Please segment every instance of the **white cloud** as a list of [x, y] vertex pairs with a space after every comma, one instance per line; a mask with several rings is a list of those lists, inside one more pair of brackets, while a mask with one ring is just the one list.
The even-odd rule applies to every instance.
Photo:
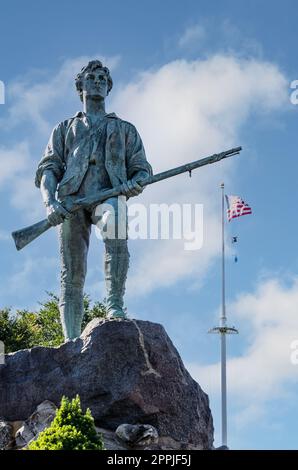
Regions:
[[73, 80], [82, 67], [95, 57], [101, 57], [101, 59], [112, 70], [116, 67], [120, 57], [105, 58], [100, 55], [95, 55], [94, 57], [84, 56], [66, 60], [57, 72], [52, 72], [50, 77], [44, 78], [40, 77], [41, 71], [32, 72], [24, 79], [20, 79], [8, 84], [7, 91], [13, 104], [9, 107], [9, 119], [7, 119], [1, 124], [11, 127], [18, 125], [23, 121], [31, 122], [37, 127], [37, 131], [44, 135], [51, 133], [51, 119], [49, 119], [49, 110], [55, 106], [60, 107], [62, 102], [63, 109], [69, 101], [78, 101]]
[[194, 54], [200, 52], [204, 57], [212, 55], [216, 52], [232, 52], [235, 57], [263, 57], [263, 49], [262, 44], [257, 41], [255, 37], [248, 36], [236, 25], [227, 18], [220, 21], [217, 19], [209, 17], [192, 24], [186, 28], [178, 38], [177, 43], [178, 47], [185, 53], [190, 53]]
[[193, 44], [194, 43], [201, 43], [204, 39], [206, 35], [205, 29], [201, 24], [198, 24], [191, 26], [186, 29], [179, 39], [178, 44], [181, 47], [185, 47]]
[[[111, 104], [118, 114], [136, 125], [143, 139], [148, 157], [154, 168], [155, 173], [199, 158], [203, 156], [241, 144], [239, 137], [241, 129], [250, 117], [263, 113], [270, 113], [282, 108], [287, 102], [287, 80], [275, 64], [249, 59], [239, 59], [225, 55], [217, 55], [205, 60], [188, 61], [184, 60], [175, 61], [167, 64], [155, 71], [142, 73], [134, 81], [115, 90]], [[219, 222], [218, 217], [219, 185], [222, 180], [229, 182], [233, 176], [233, 169], [237, 164], [234, 156], [234, 162], [228, 161], [195, 171], [191, 180], [184, 176], [174, 178], [169, 181], [159, 183], [148, 188], [140, 198], [139, 202], [189, 202], [204, 203], [205, 231], [205, 242], [202, 249], [189, 255], [183, 248], [183, 243], [173, 242], [144, 242], [131, 268], [130, 281], [132, 294], [150, 292], [156, 287], [171, 285], [179, 279], [187, 277], [196, 278], [203, 276], [219, 251]]]
[[[235, 418], [235, 423], [239, 426], [258, 419], [264, 411], [264, 404], [280, 397], [285, 397], [289, 393], [288, 384], [298, 384], [297, 367], [291, 363], [291, 341], [298, 339], [298, 317], [297, 313], [298, 297], [298, 279], [294, 278], [290, 286], [283, 285], [279, 279], [271, 279], [261, 282], [254, 292], [241, 294], [236, 301], [229, 306], [230, 317], [244, 334], [247, 344], [239, 356], [228, 359], [228, 383], [230, 399], [241, 405], [241, 410]], [[211, 376], [215, 384], [216, 391], [220, 391], [220, 384], [219, 363], [207, 365], [188, 364], [188, 368], [192, 374], [208, 392]]]
[[13, 207], [17, 209], [26, 219], [29, 224], [30, 221], [37, 222], [41, 218], [46, 217], [46, 214], [42, 199], [40, 192], [36, 187], [34, 181], [34, 175], [30, 174], [31, 175], [26, 174], [19, 177], [14, 182], [13, 189], [10, 200]]
[[12, 206], [19, 210], [26, 217], [32, 220], [44, 214], [44, 209], [42, 205], [41, 198], [34, 184], [34, 174], [29, 142], [24, 141], [14, 145], [12, 148], [0, 146], [0, 165], [1, 169], [0, 178], [0, 189], [5, 187], [7, 196]]
[[0, 178], [0, 188], [5, 187], [11, 205], [23, 213], [23, 215], [31, 220], [41, 216], [44, 212], [38, 192], [34, 184], [34, 177], [32, 174], [32, 169], [33, 167], [30, 150], [30, 146], [27, 140], [14, 145], [13, 147], [0, 147], [0, 165], [1, 169]]
[[0, 175], [0, 188], [7, 183], [12, 181], [20, 174], [27, 170], [29, 163], [30, 159], [29, 146], [27, 142], [21, 142], [16, 144], [10, 148], [2, 146], [0, 148], [0, 166], [1, 170]]
[[[52, 286], [52, 283], [49, 284], [49, 273], [52, 269], [57, 268], [57, 259], [52, 257], [44, 256], [35, 256], [25, 255], [25, 257], [19, 262], [14, 271], [10, 276], [8, 276], [6, 281], [0, 288], [0, 293], [1, 297], [8, 296], [13, 296], [15, 303], [18, 298], [23, 298], [31, 293], [34, 293], [35, 301], [40, 295], [40, 286], [45, 286], [44, 290], [51, 290]], [[37, 297], [35, 295], [39, 289]], [[34, 278], [36, 282], [32, 282]]]
[[[240, 144], [239, 137], [240, 130], [250, 116], [279, 109], [287, 102], [287, 81], [275, 64], [253, 60], [237, 59], [231, 56], [217, 55], [205, 60], [188, 61], [184, 60], [170, 62], [155, 71], [141, 73], [134, 81], [121, 85], [116, 84], [108, 103], [109, 111], [115, 110], [122, 118], [130, 120], [137, 126], [144, 141], [148, 156], [155, 172], [163, 170], [197, 159], [202, 156]], [[129, 281], [131, 288], [127, 291], [133, 295], [149, 293], [157, 287], [170, 286], [182, 278], [188, 278], [200, 284], [219, 251], [219, 222], [218, 218], [219, 182], [231, 180], [236, 162], [227, 161], [194, 172], [192, 180], [184, 175], [152, 186], [145, 191], [137, 202], [204, 203], [204, 244], [201, 250], [194, 252], [184, 251], [184, 242], [168, 241], [166, 245], [163, 241], [146, 241], [134, 249], [134, 261], [131, 267]], [[40, 139], [51, 130], [47, 111], [51, 105], [56, 111], [61, 105], [74, 97], [73, 84], [74, 75], [89, 58], [82, 57], [64, 62], [58, 71], [49, 78], [15, 83], [10, 92], [15, 99], [10, 110], [11, 124], [21, 124], [23, 120], [31, 120], [41, 133]], [[3, 152], [4, 171], [1, 176], [4, 182], [10, 178], [13, 182], [11, 196], [11, 203], [31, 220], [44, 214], [40, 197], [33, 183], [34, 173], [32, 158], [30, 170], [26, 170], [26, 162], [29, 157], [28, 144], [21, 144], [11, 150], [10, 158]], [[113, 67], [118, 59], [111, 59], [108, 64]], [[20, 147], [24, 156], [18, 161]]]
[[[2, 120], [1, 124], [3, 128], [11, 128], [24, 124], [32, 124], [37, 129], [34, 138], [34, 144], [40, 141], [40, 148], [44, 148], [51, 131], [52, 123], [52, 116], [50, 110], [59, 110], [62, 102], [64, 109], [70, 101], [76, 102], [79, 108], [80, 102], [74, 86], [74, 78], [80, 70], [93, 57], [83, 56], [66, 60], [57, 71], [51, 72], [50, 76], [45, 76], [44, 70], [31, 72], [23, 79], [18, 79], [8, 85], [9, 102], [8, 113], [9, 117]], [[34, 184], [35, 172], [39, 158], [34, 161], [31, 150], [32, 146], [28, 140], [15, 144], [12, 148], [0, 147], [0, 164], [1, 168], [0, 179], [0, 187], [9, 180], [12, 190], [9, 195], [11, 204], [22, 213], [24, 217], [31, 221], [44, 216], [45, 212], [42, 204], [41, 197]], [[100, 57], [103, 62], [109, 66], [111, 70], [115, 69], [119, 61], [119, 57], [104, 58], [99, 54], [94, 57]], [[28, 133], [32, 136], [32, 131], [28, 129]]]

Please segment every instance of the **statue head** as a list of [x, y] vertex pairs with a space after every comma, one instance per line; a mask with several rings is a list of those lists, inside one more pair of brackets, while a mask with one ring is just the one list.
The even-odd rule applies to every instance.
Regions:
[[82, 102], [84, 95], [88, 96], [92, 96], [96, 98], [103, 99], [107, 96], [112, 88], [113, 84], [109, 69], [103, 66], [99, 60], [94, 60], [89, 62], [87, 66], [84, 66], [81, 70], [77, 75], [75, 79], [75, 84], [81, 100]]

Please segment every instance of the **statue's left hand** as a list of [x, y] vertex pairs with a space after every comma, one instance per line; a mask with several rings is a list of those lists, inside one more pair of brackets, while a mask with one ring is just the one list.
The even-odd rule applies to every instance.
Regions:
[[131, 197], [139, 195], [143, 190], [144, 188], [138, 182], [133, 179], [129, 180], [125, 183], [122, 184], [121, 189], [122, 194], [123, 194], [128, 197]]

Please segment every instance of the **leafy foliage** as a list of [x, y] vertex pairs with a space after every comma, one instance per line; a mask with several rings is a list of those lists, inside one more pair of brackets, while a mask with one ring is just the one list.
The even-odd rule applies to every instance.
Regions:
[[21, 312], [17, 311], [16, 315], [12, 317], [10, 309], [7, 308], [0, 311], [0, 340], [4, 342], [5, 346], [5, 352], [12, 352], [21, 349], [33, 347], [35, 341], [33, 341], [39, 337], [40, 329], [35, 314], [25, 310]]
[[37, 439], [27, 446], [29, 450], [104, 450], [104, 445], [101, 436], [97, 434], [93, 418], [89, 409], [83, 415], [79, 396], [71, 400], [63, 396], [60, 408], [57, 410], [56, 415], [50, 426], [40, 433]]
[[[13, 314], [10, 308], [5, 308], [0, 311], [0, 340], [5, 343], [5, 353], [13, 352], [21, 349], [30, 348], [36, 346], [50, 346], [48, 347], [58, 346], [64, 342], [64, 340], [58, 305], [59, 301], [58, 297], [52, 293], [48, 293], [49, 298], [45, 302], [40, 304], [41, 306], [38, 312], [32, 312], [25, 310], [18, 310]], [[84, 315], [82, 325], [82, 329], [94, 318], [98, 317], [102, 318], [106, 318], [106, 306], [102, 303], [96, 302], [92, 305], [89, 295], [84, 294]]]

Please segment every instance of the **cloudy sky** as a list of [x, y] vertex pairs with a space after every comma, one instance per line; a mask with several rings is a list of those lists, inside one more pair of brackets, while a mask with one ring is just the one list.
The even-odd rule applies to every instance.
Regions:
[[[186, 0], [182, 2], [166, 0], [86, 1], [75, 6], [73, 1], [27, 1], [23, 3], [12, 0], [1, 8], [0, 57], [0, 79], [5, 85], [5, 104], [0, 104], [0, 202], [1, 214], [0, 237], [0, 307], [35, 308], [46, 296], [46, 291], [58, 292], [59, 279], [58, 246], [54, 229], [20, 252], [16, 251], [10, 236], [10, 231], [35, 222], [45, 216], [39, 192], [34, 186], [35, 170], [53, 126], [78, 111], [81, 105], [74, 88], [73, 77], [88, 60], [98, 57], [110, 67], [115, 85], [107, 101], [107, 110], [135, 124], [141, 135], [155, 173], [234, 146], [243, 145], [242, 156], [194, 172], [191, 180], [184, 175], [148, 188], [137, 200], [149, 207], [150, 203], [204, 204], [204, 237], [202, 249], [187, 252], [182, 240], [130, 240], [131, 266], [126, 298], [127, 307], [133, 317], [163, 323], [189, 371], [209, 395], [215, 424], [215, 444], [220, 445], [219, 338], [207, 334], [208, 329], [217, 324], [220, 307], [220, 184], [224, 180], [227, 194], [239, 194], [252, 205], [253, 215], [234, 220], [227, 227], [227, 311], [230, 324], [239, 328], [240, 335], [228, 339], [229, 445], [235, 449], [297, 449], [297, 400], [298, 366], [291, 363], [291, 343], [298, 339], [297, 175], [298, 169], [296, 150], [298, 107], [291, 102], [291, 81], [298, 79], [298, 64], [296, 55], [298, 6], [296, 1], [270, 2], [255, 0]], [[103, 298], [102, 244], [93, 234], [86, 290], [94, 300]], [[236, 264], [230, 241], [232, 234], [239, 237]]]

